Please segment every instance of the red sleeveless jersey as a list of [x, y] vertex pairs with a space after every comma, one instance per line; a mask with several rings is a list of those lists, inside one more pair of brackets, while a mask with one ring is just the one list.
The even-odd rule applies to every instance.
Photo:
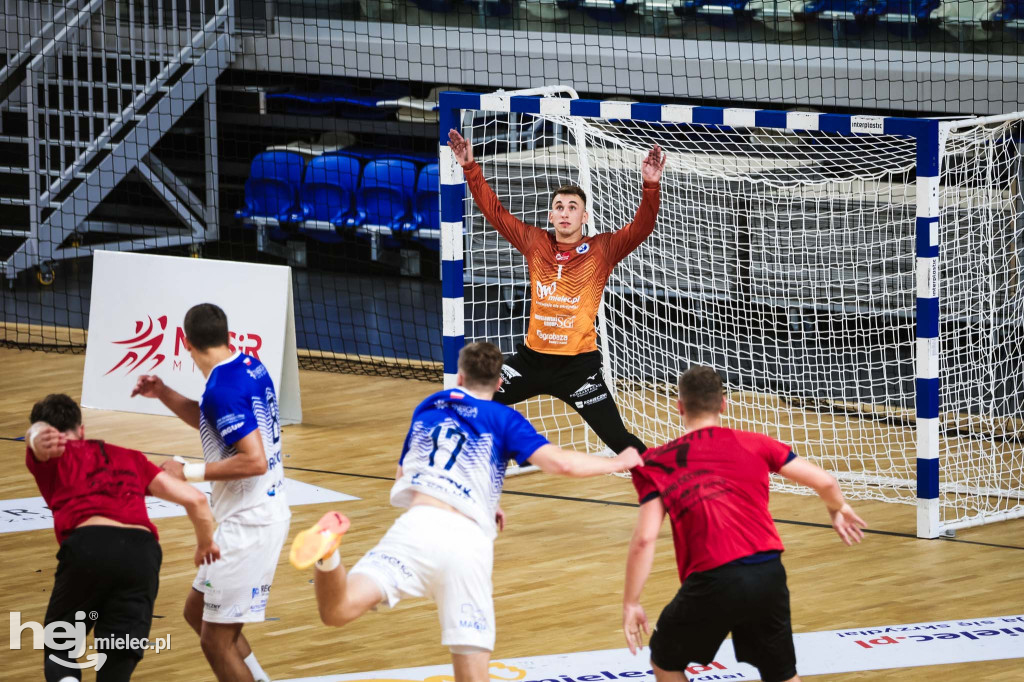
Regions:
[[660, 496], [671, 522], [678, 570], [681, 582], [692, 572], [706, 571], [758, 552], [780, 551], [784, 548], [769, 511], [769, 472], [775, 473], [792, 458], [790, 447], [765, 435], [719, 427], [708, 427], [693, 431], [678, 439], [643, 453], [644, 466], [631, 469], [632, 481], [642, 504], [656, 495]]

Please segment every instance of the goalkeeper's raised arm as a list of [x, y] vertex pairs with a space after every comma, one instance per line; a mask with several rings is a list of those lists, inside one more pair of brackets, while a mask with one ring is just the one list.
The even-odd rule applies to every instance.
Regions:
[[668, 158], [656, 144], [641, 163], [642, 198], [633, 220], [616, 231], [587, 236], [583, 234], [588, 219], [586, 191], [576, 185], [565, 185], [553, 191], [548, 218], [554, 232], [524, 223], [509, 212], [485, 180], [481, 169], [473, 159], [472, 145], [455, 130], [449, 132], [449, 146], [462, 169], [475, 202], [488, 222], [526, 259], [530, 277], [531, 307], [527, 338], [505, 362], [503, 373], [504, 382], [494, 400], [510, 405], [542, 393], [555, 396], [575, 409], [608, 447], [617, 453], [633, 445], [642, 453], [645, 444], [625, 429], [601, 372], [602, 362], [596, 341], [595, 321], [607, 281], [616, 264], [640, 245], [654, 230], [660, 202], [660, 180]]

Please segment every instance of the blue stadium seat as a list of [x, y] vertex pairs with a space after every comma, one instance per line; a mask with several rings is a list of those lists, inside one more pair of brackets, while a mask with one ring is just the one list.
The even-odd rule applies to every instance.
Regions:
[[426, 166], [420, 171], [416, 186], [414, 213], [417, 239], [431, 248], [438, 248], [441, 226], [439, 200], [440, 185], [439, 166], [436, 162]]
[[336, 242], [341, 240], [336, 228], [343, 227], [354, 211], [353, 197], [358, 185], [361, 164], [359, 158], [341, 153], [332, 153], [313, 158], [306, 169], [303, 183], [299, 191], [299, 201], [301, 209], [301, 220], [300, 231], [320, 241]]
[[[511, 0], [486, 0], [484, 7], [486, 16], [498, 17], [509, 15], [512, 11], [512, 4]], [[476, 0], [464, 0], [465, 4], [475, 6], [479, 4]]]
[[450, 12], [454, 11], [456, 3], [455, 0], [413, 0], [414, 4], [421, 9], [433, 12]]
[[715, 26], [730, 27], [736, 26], [739, 22], [750, 18], [755, 13], [747, 8], [750, 0], [685, 0], [674, 7], [675, 13], [680, 16], [699, 16]]
[[561, 8], [572, 9], [580, 9], [597, 21], [608, 22], [618, 22], [622, 21], [636, 10], [639, 4], [639, 0], [561, 0], [558, 4]]
[[245, 207], [236, 212], [236, 217], [244, 219], [248, 224], [268, 224], [277, 226], [283, 223], [291, 221], [298, 211], [297, 196], [303, 173], [304, 159], [299, 153], [281, 151], [259, 153], [253, 160], [250, 170], [250, 175], [245, 185]]
[[685, 0], [677, 5], [675, 9], [676, 14], [682, 15], [695, 13], [704, 8], [719, 7], [725, 8], [735, 13], [744, 11], [751, 0]]
[[1001, 9], [992, 15], [991, 21], [994, 25], [1003, 27], [1017, 33], [1018, 37], [1024, 38], [1024, 0], [1004, 0], [1003, 4]]
[[412, 151], [402, 152], [384, 152], [380, 149], [356, 146], [344, 149], [342, 153], [359, 159], [364, 163], [382, 158], [406, 160], [411, 162], [417, 166], [421, 166], [437, 160], [437, 153], [421, 153]]
[[[433, 12], [439, 12], [446, 13], [455, 11], [459, 3], [459, 0], [413, 0], [414, 4], [421, 9]], [[510, 0], [486, 0], [485, 5], [485, 13], [489, 16], [505, 16], [511, 13], [511, 4]], [[462, 4], [469, 5], [475, 7], [479, 5], [478, 0], [462, 0]]]
[[859, 33], [862, 27], [869, 19], [869, 11], [874, 4], [873, 0], [810, 0], [797, 15], [806, 18], [815, 18], [825, 23], [838, 22], [842, 25], [845, 31], [851, 34]]
[[885, 18], [891, 18], [896, 21], [902, 21], [904, 16], [910, 20], [925, 21], [940, 6], [940, 0], [877, 0], [874, 5], [868, 8], [867, 16], [877, 16]]
[[931, 16], [940, 6], [940, 0], [878, 0], [868, 9], [867, 17], [876, 17], [893, 33], [906, 35], [912, 38], [924, 36], [927, 32], [927, 26], [938, 22]]
[[364, 169], [356, 200], [356, 215], [348, 224], [355, 226], [362, 232], [390, 235], [413, 229], [410, 209], [416, 182], [416, 166], [409, 160], [393, 158], [381, 158], [368, 163]]

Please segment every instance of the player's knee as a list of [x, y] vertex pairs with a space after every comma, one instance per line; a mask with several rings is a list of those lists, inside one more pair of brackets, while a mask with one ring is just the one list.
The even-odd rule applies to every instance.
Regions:
[[353, 621], [359, 614], [354, 613], [351, 609], [346, 608], [345, 604], [341, 604], [325, 605], [321, 604], [319, 608], [320, 617], [323, 624], [334, 627], [342, 627]]
[[202, 628], [200, 635], [200, 640], [201, 648], [205, 656], [209, 659], [218, 659], [223, 655], [227, 648], [234, 646], [232, 639], [223, 636], [218, 632], [211, 628]]
[[202, 618], [204, 610], [204, 595], [193, 588], [186, 599], [183, 609], [183, 617], [187, 624], [197, 633], [201, 633], [202, 625]]
[[320, 614], [322, 622], [326, 625], [337, 627], [342, 627], [357, 619], [372, 607], [370, 604], [361, 603], [359, 599], [353, 599], [351, 594], [347, 594], [343, 600], [332, 605], [320, 604]]
[[199, 608], [191, 608], [187, 602], [183, 612], [183, 616], [186, 622], [196, 633], [201, 635], [203, 627], [203, 622], [202, 618], [203, 614], [203, 610], [202, 603], [200, 603]]
[[184, 619], [191, 628], [197, 632], [199, 632], [201, 628], [201, 616], [197, 619], [192, 609], [190, 609], [187, 603], [182, 613]]

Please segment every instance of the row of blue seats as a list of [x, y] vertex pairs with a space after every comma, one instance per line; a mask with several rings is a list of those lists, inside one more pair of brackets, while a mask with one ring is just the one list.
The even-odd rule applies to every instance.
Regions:
[[[799, 10], [792, 13], [792, 18], [798, 20], [820, 19], [827, 21], [856, 22], [863, 23], [873, 20], [895, 23], [924, 23], [931, 20], [938, 21], [937, 12], [944, 0], [808, 0]], [[755, 10], [749, 10], [750, 0], [681, 0], [675, 7], [676, 14], [683, 15], [703, 14], [710, 11], [712, 15], [720, 15], [722, 9], [729, 10], [737, 18], [752, 14]], [[1021, 28], [1017, 24], [1024, 20], [1024, 0], [1004, 0], [1002, 7], [980, 21], [995, 26], [1006, 25], [1012, 28]], [[959, 0], [945, 0], [949, 2], [959, 2]]]
[[423, 157], [395, 155], [367, 159], [367, 155], [339, 152], [327, 153], [312, 159], [307, 164], [303, 155], [288, 151], [266, 151], [254, 157], [245, 187], [245, 207], [235, 214], [248, 225], [268, 225], [276, 230], [272, 236], [283, 238], [290, 226], [321, 242], [339, 242], [346, 229], [363, 236], [383, 237], [392, 242], [408, 237], [436, 250], [440, 234], [438, 163], [428, 163], [418, 169], [415, 161]]
[[[433, 12], [443, 12], [443, 13], [455, 11], [459, 5], [471, 5], [475, 7], [479, 6], [479, 0], [413, 0], [413, 3], [420, 8]], [[488, 16], [506, 16], [510, 14], [512, 10], [512, 4], [510, 0], [485, 0], [484, 6], [485, 12]]]
[[[964, 0], [808, 0], [802, 6], [798, 3], [785, 3], [791, 7], [799, 8], [789, 14], [772, 10], [773, 15], [800, 21], [815, 19], [862, 24], [872, 20], [879, 20], [891, 24], [924, 23], [930, 20], [939, 21], [937, 11], [943, 2], [959, 3]], [[715, 22], [723, 21], [723, 11], [738, 19], [766, 11], [770, 4], [750, 8], [751, 0], [658, 0], [654, 3], [647, 0], [557, 0], [556, 4], [559, 8], [580, 10], [598, 21], [617, 22], [636, 12], [643, 12], [657, 4], [661, 8], [671, 5], [676, 15], [685, 16], [699, 14], [707, 15]], [[1024, 29], [1024, 0], [1004, 0], [999, 9], [978, 22], [997, 30], [1001, 26], [1020, 31]], [[965, 15], [956, 23], [970, 23], [969, 12]]]
[[[626, 14], [634, 10], [641, 4], [640, 0], [558, 0], [554, 4], [563, 9], [581, 9], [598, 20], [605, 21], [618, 21]], [[434, 12], [454, 12], [462, 5], [479, 6], [479, 0], [412, 0], [413, 4], [423, 9]], [[490, 16], [508, 16], [512, 11], [512, 0], [485, 0], [484, 5], [485, 13]]]
[[[795, 18], [813, 18], [821, 16], [829, 20], [844, 15], [854, 20], [888, 17], [898, 21], [916, 20], [925, 22], [938, 8], [943, 0], [808, 0], [802, 9], [794, 13]], [[596, 20], [610, 22], [620, 21], [635, 12], [644, 10], [647, 4], [656, 4], [640, 0], [556, 0], [555, 5], [564, 10], [574, 9], [581, 10]], [[709, 7], [730, 8], [734, 14], [741, 15], [748, 10], [749, 0], [679, 0], [675, 3], [667, 3], [663, 0], [659, 0], [658, 5], [674, 4], [675, 14], [688, 15]], [[1006, 24], [1024, 21], [1024, 0], [1004, 0], [1002, 7], [985, 20], [994, 24]], [[479, 5], [478, 0], [412, 0], [420, 8], [436, 12], [452, 12], [460, 5]], [[485, 0], [485, 11], [492, 16], [503, 16], [511, 13], [511, 2], [507, 0]], [[963, 0], [946, 0], [957, 3]]]

